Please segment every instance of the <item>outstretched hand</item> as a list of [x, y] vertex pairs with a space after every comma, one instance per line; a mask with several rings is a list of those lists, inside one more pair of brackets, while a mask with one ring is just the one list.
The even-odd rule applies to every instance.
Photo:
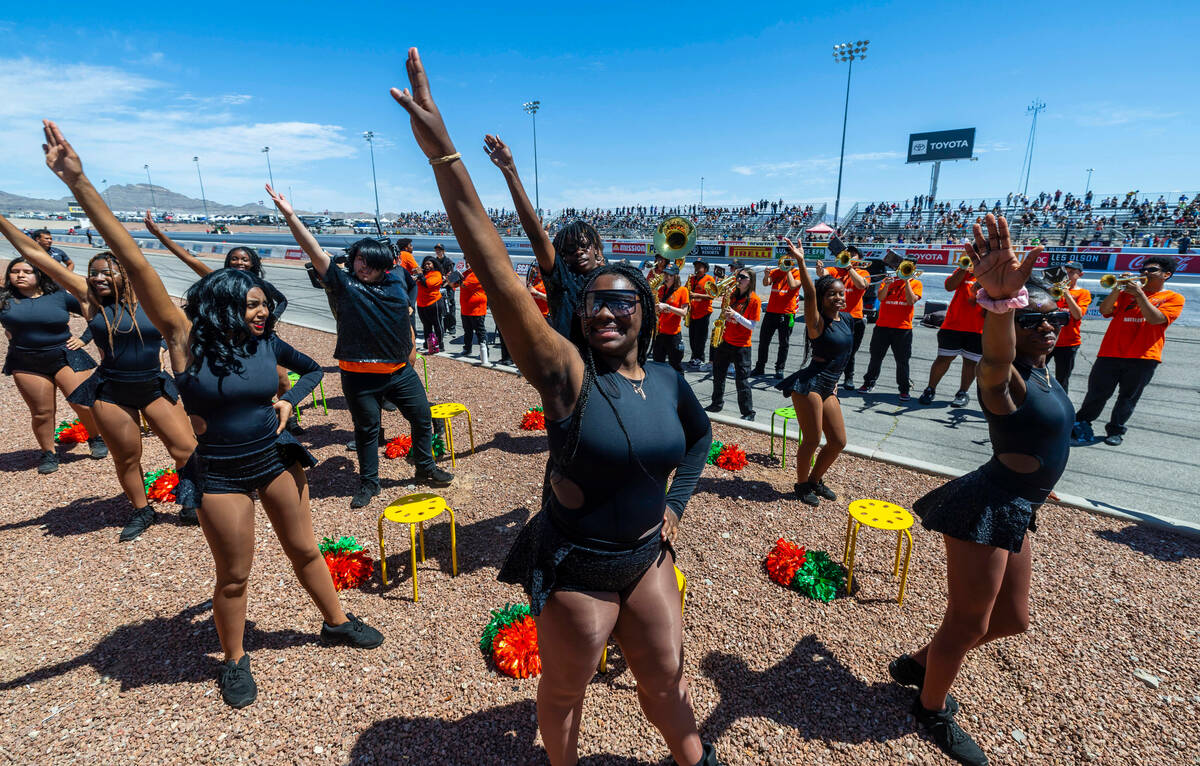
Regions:
[[511, 169], [515, 167], [513, 156], [509, 147], [496, 135], [487, 134], [484, 139], [484, 150], [495, 165], [502, 170]]
[[790, 255], [796, 259], [798, 265], [803, 264], [804, 258], [803, 253], [799, 250], [797, 248], [789, 238], [785, 237], [782, 240], [784, 244], [788, 249]]
[[272, 200], [282, 215], [286, 217], [295, 214], [291, 205], [281, 193], [277, 193], [269, 183], [265, 185], [265, 189]]
[[54, 122], [47, 120], [43, 120], [43, 125], [45, 141], [42, 148], [45, 153], [46, 164], [60, 179], [69, 185], [76, 181], [83, 176], [83, 171], [81, 161], [78, 155]]
[[971, 259], [978, 284], [986, 291], [989, 298], [1000, 299], [1011, 297], [1019, 292], [1030, 277], [1033, 268], [1043, 248], [1039, 245], [1031, 249], [1023, 259], [1019, 259], [1011, 243], [1007, 220], [1002, 216], [998, 218], [989, 212], [983, 220], [987, 230], [986, 236], [978, 218], [973, 227], [974, 242], [967, 242], [965, 252]]
[[417, 49], [414, 47], [409, 49], [406, 65], [411, 90], [392, 88], [390, 92], [393, 98], [409, 113], [414, 136], [419, 146], [429, 159], [437, 158], [455, 153], [454, 147], [439, 111], [431, 95], [428, 80]]
[[153, 219], [151, 211], [147, 210], [144, 217], [143, 222], [148, 232], [157, 237], [161, 235], [161, 230]]

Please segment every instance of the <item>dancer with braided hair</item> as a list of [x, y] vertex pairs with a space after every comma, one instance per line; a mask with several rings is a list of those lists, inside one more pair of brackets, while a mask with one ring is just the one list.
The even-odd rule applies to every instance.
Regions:
[[429, 84], [415, 48], [410, 50], [407, 64], [412, 91], [392, 89], [392, 96], [408, 111], [416, 141], [430, 160], [454, 232], [467, 260], [489, 296], [489, 305], [518, 367], [539, 394], [545, 411], [550, 450], [541, 509], [520, 533], [500, 573], [500, 580], [524, 586], [536, 619], [542, 668], [537, 697], [539, 728], [552, 765], [575, 765], [584, 694], [609, 637], [614, 634], [635, 677], [643, 711], [664, 737], [678, 765], [716, 764], [715, 751], [700, 740], [682, 667], [682, 623], [672, 544], [685, 506], [695, 488], [711, 442], [710, 423], [683, 377], [668, 366], [645, 361], [655, 326], [654, 297], [643, 275], [622, 263], [593, 269], [584, 281], [570, 341], [548, 325], [512, 265], [504, 244], [490, 221], [429, 92]]
[[[100, 433], [111, 452], [121, 487], [133, 506], [133, 513], [119, 536], [123, 543], [137, 538], [158, 518], [148, 503], [143, 476], [140, 412], [161, 440], [178, 468], [183, 466], [196, 447], [196, 440], [172, 378], [161, 369], [160, 350], [163, 338], [140, 305], [120, 261], [108, 250], [92, 257], [87, 265], [86, 278], [64, 267], [0, 215], [0, 229], [13, 246], [79, 302], [101, 356], [101, 366], [68, 395], [69, 404], [90, 409]], [[179, 519], [185, 524], [198, 524], [195, 506], [182, 508]]]

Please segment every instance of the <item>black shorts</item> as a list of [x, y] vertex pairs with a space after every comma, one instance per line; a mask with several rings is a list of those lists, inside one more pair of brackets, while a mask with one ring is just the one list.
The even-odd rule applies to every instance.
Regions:
[[176, 489], [177, 502], [183, 507], [199, 507], [204, 494], [249, 494], [265, 487], [291, 466], [298, 463], [304, 469], [316, 465], [316, 459], [285, 429], [272, 445], [251, 455], [227, 458], [207, 458], [195, 451], [179, 473], [179, 482]]
[[75, 371], [83, 371], [95, 368], [97, 363], [83, 350], [69, 350], [64, 346], [41, 350], [24, 350], [10, 347], [6, 357], [2, 372], [6, 375], [11, 375], [15, 372], [24, 372], [53, 377], [64, 367], [70, 367]]
[[961, 355], [968, 360], [978, 362], [982, 355], [982, 334], [950, 329], [939, 329], [937, 334], [938, 350], [937, 356], [954, 356]]
[[159, 371], [138, 380], [115, 380], [107, 376], [102, 367], [75, 389], [67, 398], [69, 403], [90, 407], [98, 400], [143, 411], [150, 404], [161, 397], [165, 397], [172, 403], [177, 402], [179, 397], [173, 378], [164, 372]]
[[1019, 554], [1027, 531], [1037, 531], [1037, 510], [1047, 497], [1044, 493], [1020, 495], [1020, 475], [1003, 466], [995, 457], [988, 463], [929, 492], [914, 503], [913, 511], [926, 529], [961, 540], [1005, 549]]

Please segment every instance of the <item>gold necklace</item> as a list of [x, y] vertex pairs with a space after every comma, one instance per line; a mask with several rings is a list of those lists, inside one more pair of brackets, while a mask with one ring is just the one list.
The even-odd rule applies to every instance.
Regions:
[[1044, 391], [1048, 392], [1052, 390], [1048, 369], [1045, 367], [1039, 368], [1031, 367], [1031, 375], [1039, 370], [1041, 371], [1041, 376], [1034, 375], [1040, 386]]
[[644, 400], [646, 400], [646, 396], [642, 388], [642, 386], [646, 379], [645, 375], [640, 381], [635, 381], [622, 375], [625, 380], [627, 380], [636, 393]]

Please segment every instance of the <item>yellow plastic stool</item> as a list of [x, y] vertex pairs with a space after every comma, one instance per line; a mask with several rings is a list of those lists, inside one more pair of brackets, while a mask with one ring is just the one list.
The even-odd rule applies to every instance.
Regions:
[[[862, 499], [851, 502], [848, 509], [848, 520], [843, 557], [843, 563], [848, 570], [846, 588], [848, 593], [851, 588], [854, 568], [858, 530], [864, 525], [883, 530], [896, 530], [897, 540], [893, 577], [900, 576], [900, 586], [898, 600], [898, 605], [902, 607], [913, 543], [910, 529], [914, 522], [913, 516], [906, 509], [889, 502], [870, 499]], [[900, 552], [903, 538], [907, 538], [907, 546], [904, 558], [903, 571], [900, 566]]]
[[435, 419], [444, 419], [446, 428], [447, 444], [452, 461], [452, 467], [456, 467], [455, 451], [452, 427], [452, 418], [457, 415], [463, 413], [467, 415], [471, 446], [471, 453], [474, 454], [475, 447], [473, 436], [473, 426], [470, 412], [464, 405], [457, 403], [444, 403], [431, 406], [431, 416]]
[[[321, 402], [325, 415], [328, 415], [328, 408], [322, 380], [319, 384], [318, 389], [314, 389], [312, 393], [312, 402], [314, 409], [317, 405], [317, 391], [319, 390], [321, 398]], [[288, 376], [290, 383], [294, 386], [299, 380], [301, 376], [293, 372], [289, 372]], [[301, 422], [300, 408], [298, 405], [294, 410], [297, 419], [297, 423]]]
[[388, 585], [385, 545], [383, 529], [385, 519], [393, 522], [410, 524], [410, 554], [411, 558], [414, 602], [419, 601], [417, 574], [417, 541], [416, 537], [418, 528], [420, 536], [420, 561], [425, 562], [425, 550], [423, 522], [434, 518], [447, 511], [450, 516], [450, 536], [452, 559], [452, 574], [457, 577], [456, 530], [455, 512], [446, 504], [443, 498], [430, 493], [417, 493], [400, 498], [389, 505], [378, 518], [378, 534], [383, 585]]
[[[675, 565], [674, 569], [677, 585], [680, 591], [681, 597], [681, 613], [683, 613], [686, 607], [687, 585], [687, 580], [685, 576], [679, 568]], [[599, 665], [598, 672], [603, 673], [607, 673], [607, 663], [608, 647], [606, 643]]]

